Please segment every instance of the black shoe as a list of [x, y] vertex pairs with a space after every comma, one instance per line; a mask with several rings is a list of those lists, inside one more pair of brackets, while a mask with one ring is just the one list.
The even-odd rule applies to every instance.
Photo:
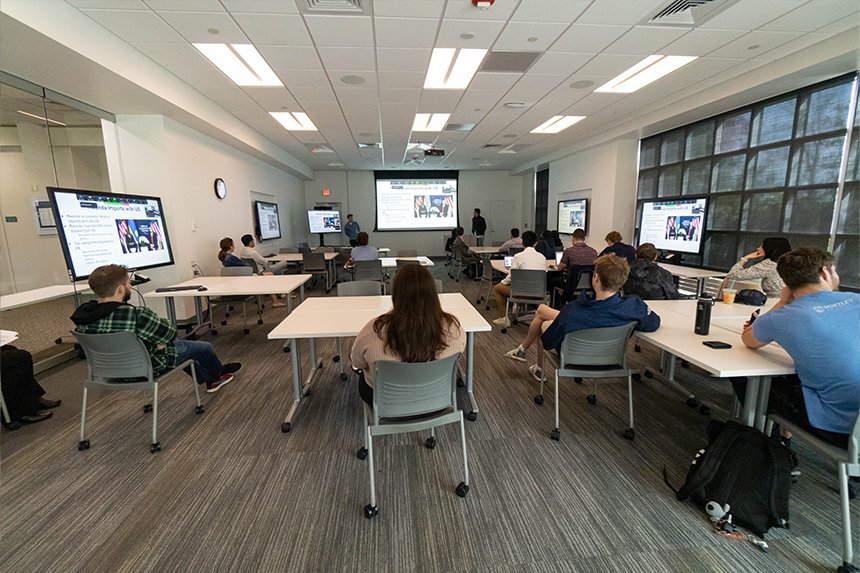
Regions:
[[17, 420], [23, 423], [28, 424], [37, 423], [45, 420], [52, 417], [53, 413], [49, 411], [40, 411], [33, 415], [27, 416], [23, 416]]
[[232, 374], [236, 372], [241, 369], [243, 363], [237, 362], [232, 362], [224, 365], [224, 374]]
[[50, 400], [40, 397], [39, 400], [39, 407], [45, 409], [49, 409], [57, 407], [62, 404], [62, 400]]

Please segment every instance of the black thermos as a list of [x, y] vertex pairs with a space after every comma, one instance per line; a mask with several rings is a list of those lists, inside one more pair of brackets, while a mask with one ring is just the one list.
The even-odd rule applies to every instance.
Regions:
[[714, 299], [709, 295], [703, 294], [698, 297], [696, 307], [696, 312], [694, 332], [699, 335], [707, 335], [709, 332], [712, 306], [714, 305]]

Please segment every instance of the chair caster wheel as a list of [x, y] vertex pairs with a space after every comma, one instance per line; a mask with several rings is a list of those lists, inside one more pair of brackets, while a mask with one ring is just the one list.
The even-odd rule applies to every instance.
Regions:
[[0, 421], [2, 421], [2, 426], [9, 431], [14, 431], [20, 429], [23, 423], [13, 420], [8, 423], [0, 417]]
[[287, 353], [291, 352], [291, 346], [286, 346], [283, 348], [283, 352]]
[[203, 405], [199, 405], [195, 407], [195, 413], [199, 415], [200, 414], [204, 413], [205, 409]]
[[458, 375], [457, 380], [457, 387], [461, 388], [465, 386], [465, 383], [462, 377]]
[[481, 304], [482, 300], [480, 298], [476, 300], [476, 305], [477, 305]]
[[161, 451], [161, 447], [159, 442], [156, 442], [151, 444], [150, 448], [150, 452], [154, 454], [155, 453]]
[[257, 323], [258, 325], [262, 325], [263, 324], [263, 320], [262, 319], [258, 319]]
[[634, 347], [634, 351], [638, 353], [641, 353], [641, 346], [637, 344]]
[[649, 379], [654, 377], [654, 373], [651, 370], [647, 369], [644, 372], [644, 376]]
[[597, 402], [597, 398], [595, 394], [591, 394], [587, 396], [587, 402], [592, 405], [595, 405]]
[[374, 506], [372, 506], [368, 504], [364, 508], [364, 514], [366, 518], [370, 519], [377, 515], [378, 513], [378, 508]]
[[361, 460], [362, 460], [366, 459], [368, 455], [368, 451], [365, 447], [361, 447], [356, 453], [356, 457]]
[[534, 398], [534, 402], [538, 405], [543, 405], [544, 401], [544, 397], [541, 395], [536, 395]]
[[624, 430], [623, 434], [624, 438], [625, 438], [632, 441], [635, 437], [635, 432], [633, 428], [628, 428]]
[[555, 441], [559, 441], [560, 439], [560, 430], [556, 427], [551, 433], [550, 435], [551, 439]]
[[81, 451], [86, 450], [90, 448], [90, 441], [91, 440], [87, 439], [79, 442], [78, 446], [78, 450]]
[[220, 323], [222, 326], [226, 326], [227, 325], [227, 321], [225, 320]]
[[212, 329], [214, 330], [210, 330], [210, 334], [213, 336], [217, 336], [218, 332], [219, 331]]
[[425, 443], [425, 447], [428, 449], [435, 449], [436, 445], [436, 440], [434, 437], [430, 437], [426, 439]]
[[506, 334], [507, 332], [507, 328], [502, 328], [501, 331], [502, 334]]
[[685, 360], [681, 360], [681, 367], [684, 368], [689, 368], [691, 363]]
[[850, 564], [843, 562], [843, 564], [836, 569], [837, 573], [856, 573], [859, 571], [858, 568]]
[[145, 404], [143, 407], [143, 412], [146, 413], [151, 413], [153, 409], [153, 408], [152, 404]]
[[250, 330], [247, 328], [246, 327], [243, 331], [243, 333], [247, 335], [248, 333], [249, 335]]
[[700, 414], [706, 416], [710, 415], [711, 411], [710, 407], [707, 406], [702, 404], [703, 405], [700, 405], [698, 410]]
[[469, 486], [464, 483], [465, 482], [460, 482], [456, 488], [455, 492], [458, 497], [463, 498], [468, 494], [469, 490]]
[[350, 376], [346, 373], [341, 373], [340, 376], [340, 380], [343, 381], [347, 381], [349, 377]]
[[485, 310], [489, 311], [490, 310], [490, 306], [488, 305], [486, 305], [485, 308]]
[[691, 408], [696, 408], [700, 405], [699, 404], [698, 400], [694, 397], [690, 396], [686, 401], [686, 405]]
[[291, 428], [291, 424], [288, 422], [284, 422], [281, 426], [281, 432], [286, 433], [290, 432]]
[[574, 380], [574, 382], [578, 384], [582, 384], [583, 382], [583, 378], [579, 377], [575, 377]]
[[631, 378], [636, 381], [641, 381], [642, 377], [640, 373], [636, 372], [631, 374]]
[[477, 412], [473, 411], [470, 411], [470, 412], [466, 414], [466, 419], [473, 422], [477, 419]]
[[328, 294], [330, 294], [331, 290], [332, 289], [326, 289], [325, 293]]
[[340, 361], [340, 357], [341, 356], [337, 355], [333, 357], [332, 360], [334, 363], [338, 363]]

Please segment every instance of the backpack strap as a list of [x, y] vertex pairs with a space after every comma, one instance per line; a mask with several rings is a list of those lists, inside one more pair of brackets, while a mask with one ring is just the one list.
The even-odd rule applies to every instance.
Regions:
[[678, 500], [683, 501], [693, 493], [706, 486], [713, 478], [717, 472], [726, 454], [740, 435], [738, 428], [727, 426], [723, 432], [710, 444], [705, 453], [698, 461], [698, 468], [676, 494]]

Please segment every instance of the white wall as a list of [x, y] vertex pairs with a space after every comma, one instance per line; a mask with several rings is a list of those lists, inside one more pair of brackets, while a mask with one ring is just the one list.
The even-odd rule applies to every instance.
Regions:
[[[415, 249], [426, 255], [442, 255], [444, 247], [443, 234], [449, 236], [449, 232], [436, 231], [384, 232], [374, 233], [375, 217], [375, 198], [374, 175], [372, 171], [317, 171], [314, 180], [304, 183], [306, 208], [310, 208], [317, 202], [341, 202], [344, 220], [347, 213], [353, 213], [362, 230], [371, 234], [371, 245], [395, 249]], [[459, 171], [459, 221], [468, 234], [471, 227], [472, 209], [480, 208], [489, 226], [484, 244], [508, 239], [511, 226], [521, 227], [530, 217], [523, 218], [523, 175], [514, 176], [502, 171]], [[326, 244], [339, 245], [347, 243], [346, 236], [340, 235], [326, 235]], [[306, 235], [303, 239], [314, 245], [319, 243], [318, 235], [307, 234], [307, 222], [302, 220], [301, 229]], [[329, 189], [332, 195], [322, 196], [323, 189]]]

